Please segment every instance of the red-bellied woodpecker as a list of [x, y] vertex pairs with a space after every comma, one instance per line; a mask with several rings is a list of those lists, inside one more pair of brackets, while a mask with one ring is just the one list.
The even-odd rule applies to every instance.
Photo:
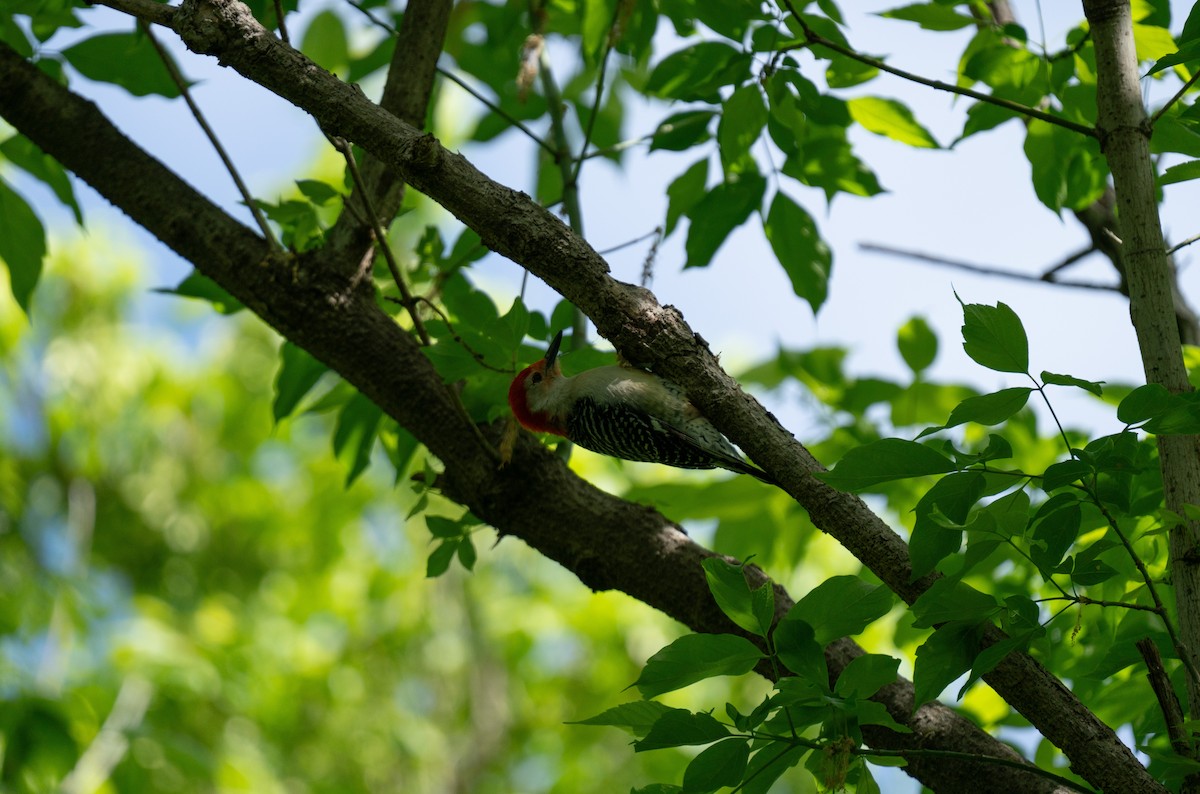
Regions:
[[562, 374], [557, 358], [562, 337], [561, 331], [554, 338], [543, 360], [526, 367], [514, 379], [509, 390], [509, 404], [520, 423], [530, 430], [557, 434], [588, 450], [631, 461], [655, 462], [676, 467], [698, 469], [722, 468], [751, 475], [767, 483], [775, 484], [768, 474], [743, 461], [735, 448], [690, 401], [678, 385], [641, 370], [620, 366], [601, 366], [568, 378]]

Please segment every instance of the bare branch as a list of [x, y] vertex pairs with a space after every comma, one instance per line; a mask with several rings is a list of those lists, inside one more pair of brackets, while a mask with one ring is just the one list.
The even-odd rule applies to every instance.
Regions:
[[264, 238], [275, 252], [282, 252], [283, 248], [276, 238], [257, 201], [248, 189], [234, 163], [193, 98], [187, 84], [170, 56], [158, 40], [149, 24], [139, 19], [139, 26], [154, 48], [170, 77], [175, 84], [197, 123], [213, 147], [233, 181], [244, 202], [254, 218]]
[[[1065, 266], [1065, 262], [1056, 265], [1041, 276], [1022, 273], [990, 266], [977, 265], [919, 252], [901, 249], [881, 244], [867, 242], [859, 245], [860, 250], [898, 256], [940, 266], [948, 267], [982, 275], [1006, 278], [1015, 280], [1069, 287], [1105, 291], [1121, 292], [1119, 286], [1076, 281], [1062, 280], [1050, 277], [1052, 273]], [[1072, 262], [1079, 257], [1073, 255]]]
[[90, 4], [105, 6], [120, 11], [143, 21], [164, 26], [169, 28], [173, 27], [175, 17], [178, 12], [178, 8], [150, 0], [87, 0]]

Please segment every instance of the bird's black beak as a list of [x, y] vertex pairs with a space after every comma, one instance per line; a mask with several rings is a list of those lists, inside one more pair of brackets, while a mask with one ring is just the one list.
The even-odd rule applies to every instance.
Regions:
[[553, 368], [561, 346], [563, 332], [560, 330], [552, 340], [544, 358], [545, 364], [545, 371], [550, 372]]

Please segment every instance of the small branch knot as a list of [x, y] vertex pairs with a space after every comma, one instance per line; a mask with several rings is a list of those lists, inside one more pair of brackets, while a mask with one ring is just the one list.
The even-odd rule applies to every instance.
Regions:
[[440, 168], [444, 157], [444, 151], [434, 135], [430, 133], [426, 133], [415, 140], [412, 147], [412, 162], [420, 168], [430, 170]]

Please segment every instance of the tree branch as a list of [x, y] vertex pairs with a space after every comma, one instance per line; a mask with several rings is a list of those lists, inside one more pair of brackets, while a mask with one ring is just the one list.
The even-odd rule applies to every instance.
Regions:
[[[1102, 149], [1113, 175], [1129, 289], [1131, 314], [1148, 383], [1159, 384], [1174, 393], [1191, 392], [1181, 351], [1181, 339], [1174, 318], [1173, 275], [1164, 249], [1149, 142], [1150, 127], [1142, 101], [1129, 0], [1084, 0], [1083, 6], [1094, 37], [1097, 71], [1097, 125]], [[1184, 518], [1170, 530], [1168, 549], [1182, 644], [1189, 670], [1200, 668], [1200, 522]], [[1185, 505], [1200, 503], [1200, 457], [1197, 436], [1159, 435], [1157, 441], [1166, 507], [1180, 517], [1186, 515]], [[1189, 713], [1200, 717], [1200, 679], [1188, 675]]]
[[859, 245], [860, 250], [903, 257], [941, 266], [957, 269], [981, 275], [1000, 277], [1016, 280], [1095, 290], [1121, 292], [1120, 286], [1056, 279], [1050, 275], [1064, 265], [1059, 264], [1042, 275], [1032, 275], [988, 266], [976, 265], [914, 251], [900, 249], [880, 244], [866, 242]]

